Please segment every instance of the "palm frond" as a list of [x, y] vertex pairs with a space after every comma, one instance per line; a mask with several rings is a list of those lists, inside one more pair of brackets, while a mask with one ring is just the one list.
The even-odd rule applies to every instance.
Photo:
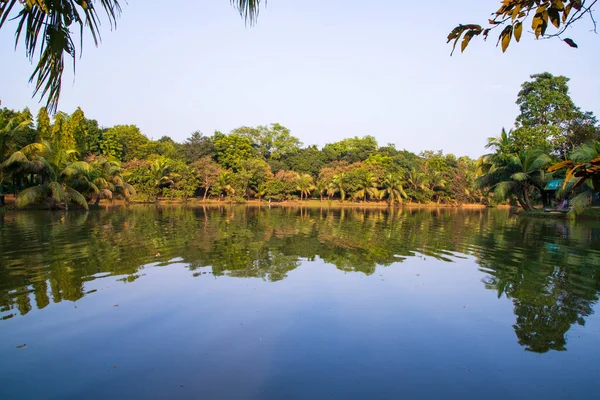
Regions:
[[[88, 28], [96, 46], [100, 39], [100, 20], [96, 9], [103, 9], [110, 23], [111, 27], [116, 26], [116, 20], [120, 14], [121, 8], [118, 0], [95, 0], [83, 1], [73, 0], [51, 1], [32, 1], [2, 0], [0, 4], [0, 29], [6, 22], [13, 7], [17, 4], [23, 6], [14, 18], [18, 21], [15, 38], [15, 46], [19, 45], [22, 35], [27, 57], [32, 61], [39, 53], [39, 58], [30, 79], [35, 84], [34, 95], [41, 92], [41, 97], [46, 99], [48, 109], [52, 112], [56, 111], [60, 93], [66, 55], [71, 57], [75, 67], [76, 50], [71, 31], [75, 24], [79, 25], [80, 47], [83, 43], [84, 27]], [[99, 2], [101, 7], [95, 7]]]
[[46, 192], [46, 186], [35, 186], [26, 189], [20, 192], [16, 198], [15, 202], [18, 208], [24, 208], [24, 207], [42, 202], [45, 196]]
[[600, 142], [589, 142], [576, 147], [571, 154], [569, 158], [573, 161], [579, 163], [584, 163], [589, 162], [600, 155]]
[[66, 166], [62, 172], [62, 175], [68, 178], [76, 176], [82, 174], [87, 174], [91, 171], [91, 167], [87, 162], [83, 161], [78, 161], [70, 164]]
[[591, 205], [593, 197], [593, 190], [587, 190], [574, 197], [570, 200], [571, 209], [570, 213], [574, 215], [578, 215], [582, 213], [585, 209]]
[[2, 169], [14, 169], [22, 167], [23, 164], [29, 162], [28, 158], [20, 151], [18, 151], [13, 153], [10, 157], [1, 164]]
[[512, 179], [519, 182], [527, 181], [529, 179], [529, 175], [527, 173], [523, 172], [518, 172], [511, 175], [511, 179]]
[[87, 210], [89, 210], [89, 207], [87, 201], [83, 195], [74, 189], [70, 187], [66, 187], [66, 193], [68, 201], [69, 201], [82, 206], [83, 207]]
[[503, 181], [494, 186], [493, 191], [496, 199], [501, 201], [506, 199], [509, 195], [514, 193], [517, 188], [517, 183], [513, 181]]
[[64, 202], [65, 200], [65, 193], [62, 184], [61, 184], [57, 182], [51, 182], [48, 184], [48, 188], [50, 192], [51, 197], [57, 202]]
[[536, 156], [531, 163], [531, 164], [527, 172], [538, 170], [542, 169], [543, 168], [551, 162], [551, 159], [549, 155], [545, 154], [541, 154], [541, 155]]
[[232, 5], [236, 8], [244, 20], [251, 25], [254, 24], [259, 14], [261, 0], [230, 0]]
[[20, 152], [29, 157], [35, 156], [39, 156], [43, 154], [49, 150], [49, 144], [46, 142], [41, 142], [37, 143], [32, 143], [24, 147], [20, 150]]

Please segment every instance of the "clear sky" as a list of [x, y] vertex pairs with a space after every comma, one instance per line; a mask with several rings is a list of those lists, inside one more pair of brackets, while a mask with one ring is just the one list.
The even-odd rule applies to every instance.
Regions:
[[[484, 152], [485, 138], [498, 135], [502, 127], [511, 128], [518, 111], [515, 101], [520, 85], [531, 74], [545, 71], [570, 77], [571, 96], [579, 107], [600, 114], [599, 36], [591, 32], [591, 23], [585, 20], [569, 34], [581, 47], [576, 50], [557, 40], [535, 41], [531, 34], [525, 34], [520, 44], [511, 46], [504, 55], [496, 46], [493, 35], [487, 43], [474, 39], [465, 53], [449, 56], [451, 48], [446, 42], [447, 33], [458, 23], [483, 23], [498, 6], [499, 0], [414, 1], [370, 0], [269, 0], [255, 27], [247, 27], [227, 0], [182, 0], [172, 3], [129, 0], [115, 32], [105, 23], [102, 44], [96, 49], [90, 39], [84, 42], [83, 57], [78, 60], [75, 80], [69, 66], [64, 81], [60, 109], [70, 113], [80, 105], [88, 117], [96, 119], [104, 126], [136, 123], [146, 135], [156, 139], [166, 134], [181, 142], [197, 129], [209, 135], [215, 130], [226, 132], [243, 125], [252, 126], [278, 122], [286, 126], [306, 144], [323, 145], [346, 137], [372, 135], [383, 145], [390, 143], [414, 152], [430, 149], [476, 157]], [[36, 113], [40, 103], [31, 97], [33, 86], [27, 82], [32, 69], [21, 47], [14, 53], [14, 21], [0, 31], [0, 97], [3, 106], [18, 109], [28, 106]]]

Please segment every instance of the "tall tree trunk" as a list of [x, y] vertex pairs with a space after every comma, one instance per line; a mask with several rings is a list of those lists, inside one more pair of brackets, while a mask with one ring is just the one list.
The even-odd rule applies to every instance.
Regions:
[[203, 202], [206, 201], [207, 196], [210, 186], [211, 185], [206, 185], [205, 188], [205, 192], [203, 198]]
[[529, 195], [529, 188], [530, 187], [526, 186], [523, 191], [524, 195], [524, 200], [527, 207], [527, 211], [532, 211], [533, 209], [533, 207], [532, 207]]

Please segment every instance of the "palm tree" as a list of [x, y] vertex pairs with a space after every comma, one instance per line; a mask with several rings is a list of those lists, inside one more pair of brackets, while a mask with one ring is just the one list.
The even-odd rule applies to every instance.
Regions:
[[174, 182], [170, 174], [170, 167], [167, 161], [161, 158], [157, 158], [150, 166], [150, 174], [153, 178], [154, 188], [157, 189], [157, 196], [159, 190], [163, 188], [168, 187], [174, 184]]
[[328, 194], [334, 195], [334, 194], [339, 192], [340, 194], [341, 201], [344, 202], [346, 195], [346, 182], [347, 178], [346, 174], [342, 172], [334, 176], [331, 183], [329, 187]]
[[425, 174], [414, 167], [412, 167], [409, 171], [407, 175], [407, 187], [411, 189], [410, 196], [417, 200], [419, 196], [419, 192], [425, 193], [429, 193], [429, 188], [427, 178]]
[[[76, 203], [88, 210], [88, 205], [86, 199], [81, 193], [72, 187], [73, 182], [80, 182], [88, 179], [91, 168], [89, 164], [83, 161], [69, 162], [70, 157], [75, 151], [53, 147], [47, 142], [31, 144], [11, 155], [2, 165], [2, 169], [9, 171], [15, 176], [26, 174], [37, 175], [40, 182], [36, 185], [33, 179], [29, 183], [33, 185], [19, 193], [16, 199], [16, 203], [19, 208], [34, 204], [43, 203], [50, 209], [68, 209], [68, 203]], [[89, 187], [93, 190], [99, 190], [93, 183], [89, 182]]]
[[323, 195], [327, 190], [327, 184], [324, 180], [320, 180], [316, 182], [316, 186], [315, 187], [319, 194], [320, 200], [321, 202], [323, 199]]
[[[562, 190], [562, 192], [568, 191], [573, 192], [578, 191], [579, 193], [570, 200], [575, 214], [579, 213], [586, 207], [591, 204], [592, 198], [594, 194], [600, 192], [600, 142], [596, 141], [592, 141], [581, 145], [575, 148], [571, 153], [568, 160], [556, 164], [550, 167], [547, 171], [552, 172], [567, 168], [567, 171]], [[577, 179], [575, 183], [571, 187], [567, 187], [573, 178]]]
[[9, 118], [2, 112], [0, 112], [0, 161], [2, 161], [6, 153], [12, 153], [27, 144], [27, 142], [23, 140], [23, 135], [31, 126], [32, 120], [28, 110], [13, 116]]
[[509, 155], [507, 165], [495, 171], [501, 173], [505, 176], [500, 182], [493, 186], [493, 190], [497, 197], [503, 199], [512, 194], [516, 195], [518, 201], [524, 210], [529, 211], [533, 210], [533, 206], [531, 202], [531, 194], [534, 189], [542, 189], [546, 179], [543, 168], [549, 164], [551, 160], [549, 156], [540, 150], [532, 149]]
[[499, 137], [491, 137], [487, 139], [487, 143], [485, 147], [496, 151], [492, 154], [511, 154], [513, 145], [512, 130], [508, 132], [503, 128]]
[[311, 192], [316, 188], [314, 184], [313, 177], [308, 174], [303, 174], [298, 177], [296, 181], [297, 185], [297, 188], [300, 192], [300, 201], [302, 201], [304, 195], [304, 199], [307, 199]]
[[354, 194], [354, 198], [364, 200], [378, 196], [377, 183], [376, 179], [372, 173], [368, 172], [361, 176], [358, 185], [358, 190]]
[[383, 185], [383, 189], [381, 192], [382, 198], [387, 196], [389, 204], [392, 205], [396, 201], [402, 204], [402, 198], [407, 198], [407, 194], [405, 192], [403, 188], [402, 181], [399, 176], [395, 175], [389, 172], [384, 178]]
[[438, 205], [442, 197], [441, 194], [442, 190], [446, 187], [446, 181], [443, 176], [443, 175], [440, 171], [434, 170], [436, 171], [431, 171], [428, 175], [428, 181], [429, 189], [435, 197]]
[[227, 196], [231, 196], [235, 194], [235, 189], [229, 182], [229, 172], [226, 171], [220, 174], [218, 179], [213, 186], [211, 190], [212, 193], [218, 196], [219, 201], [224, 191]]
[[98, 205], [100, 200], [103, 198], [112, 200], [114, 194], [118, 194], [124, 197], [127, 202], [129, 197], [136, 194], [134, 187], [126, 182], [121, 172], [121, 168], [119, 163], [115, 161], [111, 161], [101, 158], [90, 161], [92, 169], [89, 178], [98, 189], [96, 193], [95, 205]]

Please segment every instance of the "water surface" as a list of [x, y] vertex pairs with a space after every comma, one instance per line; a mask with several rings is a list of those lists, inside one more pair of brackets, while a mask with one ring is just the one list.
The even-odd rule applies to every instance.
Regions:
[[600, 371], [600, 320], [595, 313], [600, 287], [600, 223], [517, 218], [505, 211], [467, 210], [399, 210], [243, 208], [158, 208], [137, 206], [79, 213], [0, 212], [0, 399], [118, 399], [141, 398], [275, 399], [356, 398], [381, 399], [416, 398], [597, 398], [595, 381]]

